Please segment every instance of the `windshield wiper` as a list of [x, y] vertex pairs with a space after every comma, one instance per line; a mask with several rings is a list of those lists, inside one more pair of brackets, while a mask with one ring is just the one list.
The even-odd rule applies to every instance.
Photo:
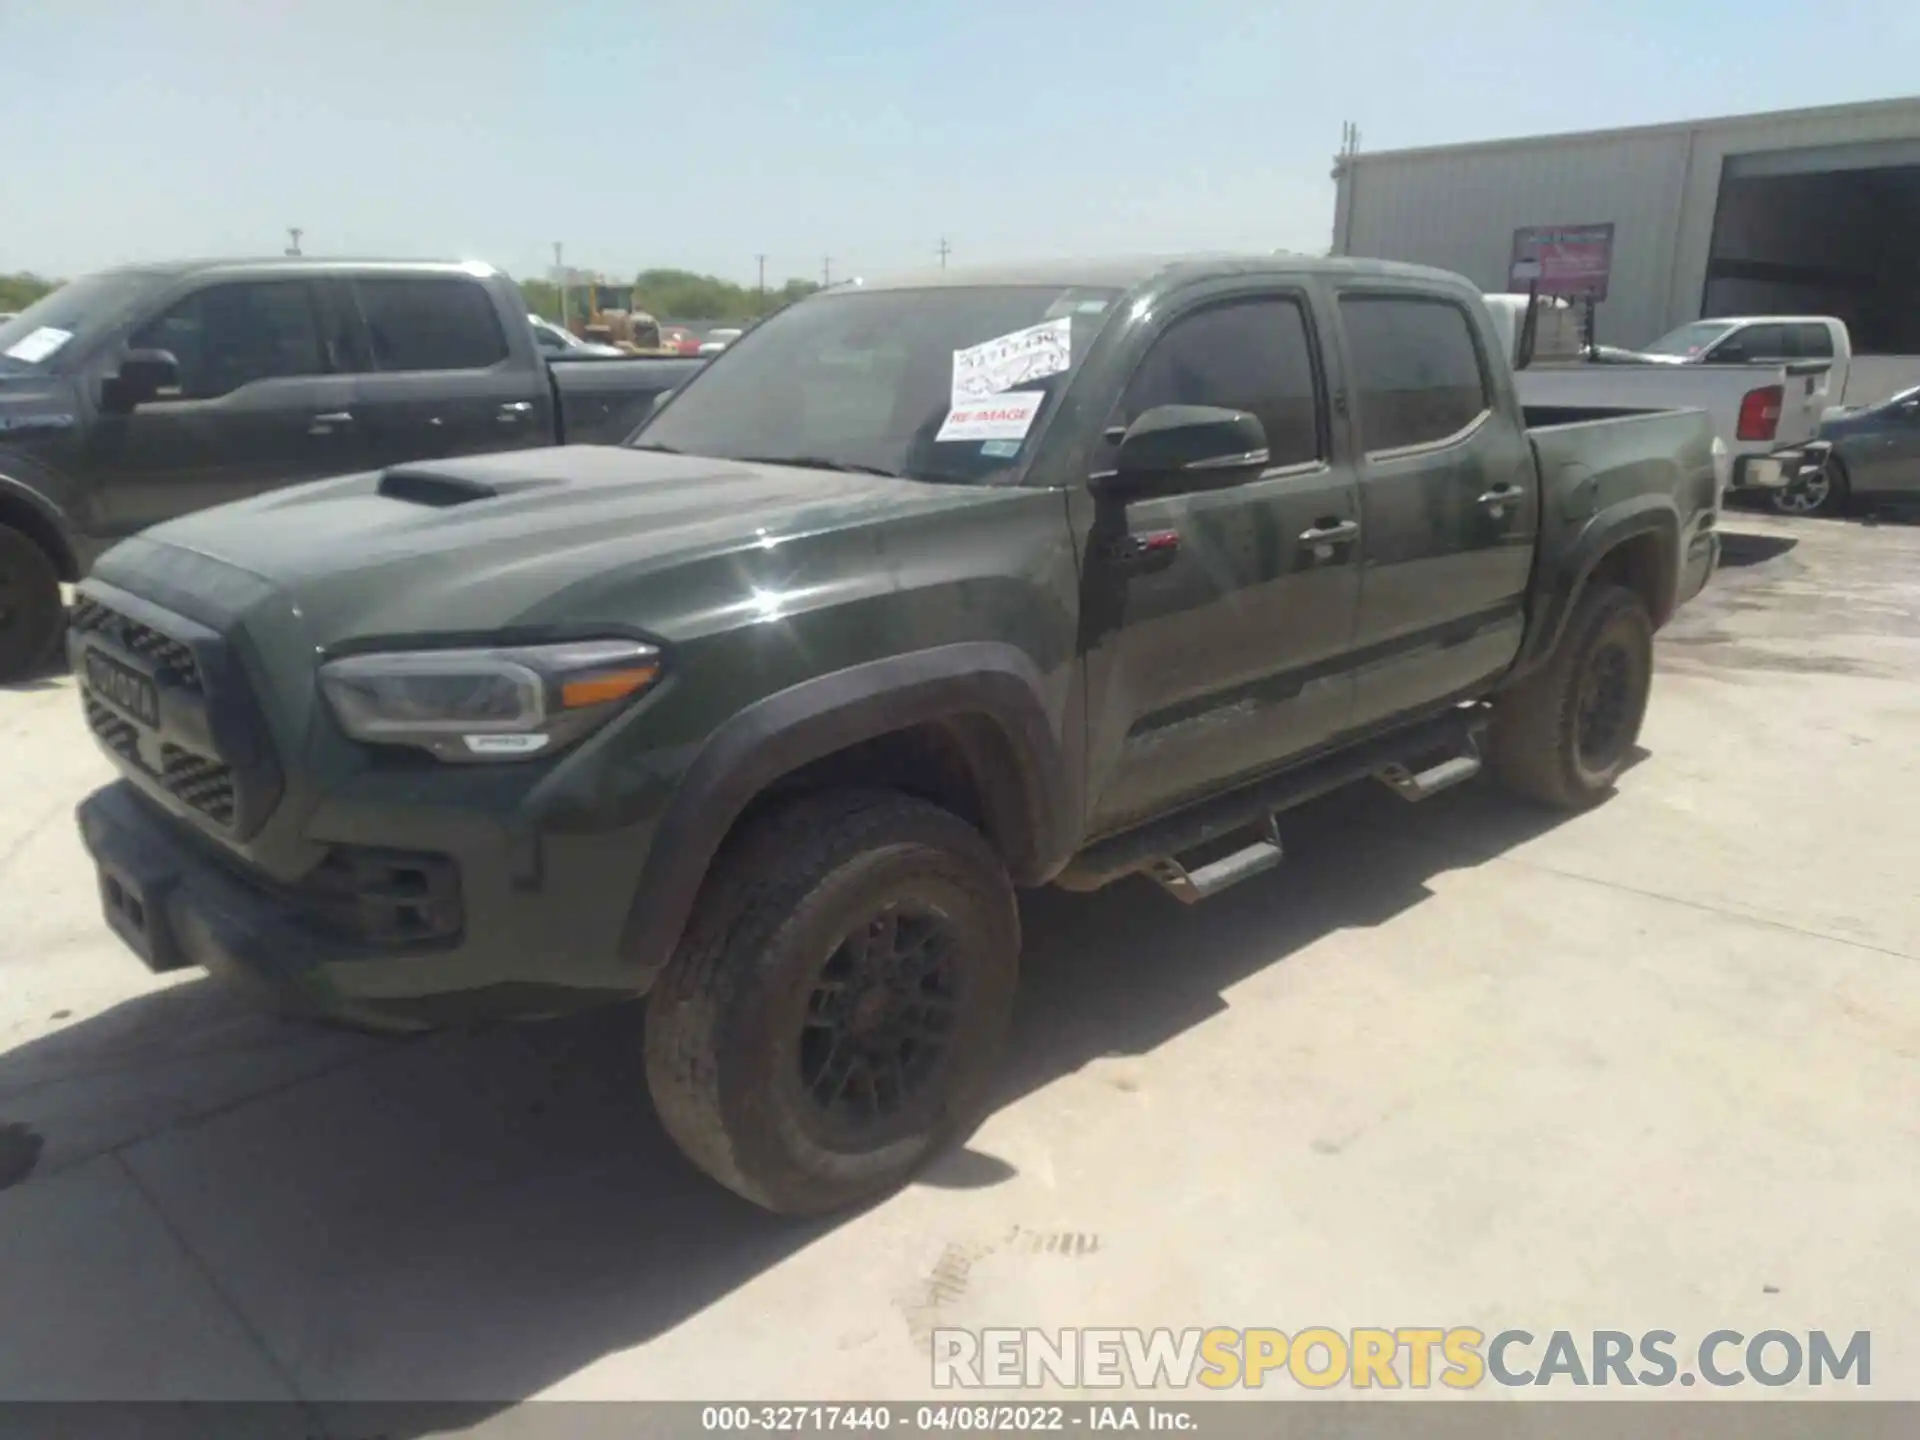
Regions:
[[906, 479], [913, 478], [899, 472], [882, 467], [818, 456], [747, 456], [734, 458], [740, 463], [781, 465], [802, 468], [808, 468], [845, 473], [856, 473], [894, 479]]

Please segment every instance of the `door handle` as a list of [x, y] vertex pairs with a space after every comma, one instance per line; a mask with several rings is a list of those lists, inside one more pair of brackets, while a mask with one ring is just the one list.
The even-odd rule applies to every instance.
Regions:
[[503, 424], [517, 423], [527, 417], [534, 408], [532, 402], [522, 400], [500, 404], [496, 412], [496, 420]]
[[1524, 503], [1527, 497], [1525, 490], [1517, 485], [1502, 484], [1479, 496], [1477, 503], [1490, 508], [1497, 508]]
[[1320, 522], [1299, 534], [1300, 543], [1319, 546], [1329, 546], [1356, 538], [1360, 531], [1359, 522], [1350, 520]]
[[308, 435], [321, 436], [331, 434], [338, 428], [349, 426], [353, 423], [354, 417], [350, 411], [339, 411], [318, 414], [312, 417], [308, 430]]

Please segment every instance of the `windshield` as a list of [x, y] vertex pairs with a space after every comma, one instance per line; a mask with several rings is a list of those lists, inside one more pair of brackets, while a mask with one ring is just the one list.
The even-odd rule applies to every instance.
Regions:
[[593, 288], [592, 296], [594, 307], [597, 311], [628, 311], [631, 307], [632, 291], [621, 287], [599, 286]]
[[1684, 357], [1694, 357], [1736, 327], [1732, 323], [1700, 321], [1681, 327], [1645, 346], [1640, 353]]
[[635, 437], [633, 444], [688, 454], [880, 472], [936, 481], [996, 484], [1020, 466], [1023, 451], [1104, 323], [1118, 292], [1107, 289], [1007, 286], [835, 292], [816, 296], [768, 318], [732, 344]]
[[79, 353], [93, 337], [116, 326], [151, 294], [166, 283], [167, 277], [139, 272], [108, 272], [78, 279], [51, 293], [0, 326], [0, 371], [60, 371], [68, 357]]

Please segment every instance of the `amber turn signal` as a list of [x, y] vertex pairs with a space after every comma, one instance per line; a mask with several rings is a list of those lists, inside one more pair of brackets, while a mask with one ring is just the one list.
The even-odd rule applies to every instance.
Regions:
[[629, 697], [651, 685], [661, 672], [657, 661], [615, 671], [599, 673], [590, 677], [564, 682], [561, 688], [561, 707], [569, 710], [597, 705]]

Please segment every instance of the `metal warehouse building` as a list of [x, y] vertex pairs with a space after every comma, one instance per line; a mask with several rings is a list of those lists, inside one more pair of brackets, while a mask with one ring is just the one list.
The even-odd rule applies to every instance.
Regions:
[[1683, 322], [1708, 316], [1765, 313], [1834, 314], [1848, 322], [1857, 354], [1878, 358], [1857, 364], [1845, 399], [1860, 404], [1920, 381], [1920, 97], [1863, 104], [1616, 130], [1343, 156], [1338, 161], [1333, 253], [1425, 263], [1461, 272], [1487, 291], [1508, 290], [1515, 232], [1528, 227], [1611, 224], [1614, 228], [1608, 297], [1596, 307], [1596, 336], [1605, 344], [1639, 346]]

